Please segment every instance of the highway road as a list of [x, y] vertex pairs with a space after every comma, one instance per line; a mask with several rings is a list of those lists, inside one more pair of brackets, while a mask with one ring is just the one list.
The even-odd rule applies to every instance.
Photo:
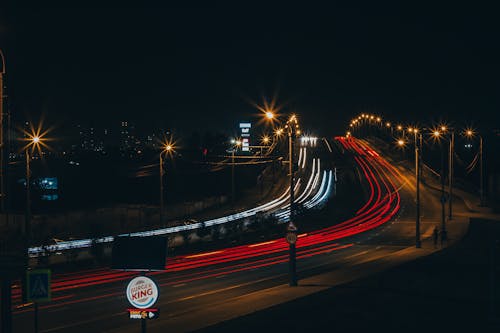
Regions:
[[[319, 275], [335, 272], [336, 283], [342, 283], [398, 262], [387, 259], [404, 253], [406, 249], [414, 243], [414, 180], [406, 171], [391, 164], [365, 142], [352, 138], [337, 138], [337, 143], [343, 147], [345, 158], [351, 160], [358, 170], [368, 194], [365, 202], [350, 219], [322, 229], [300, 234], [297, 243], [299, 288], [288, 288], [288, 245], [283, 238], [257, 243], [168, 258], [166, 271], [147, 274], [155, 279], [160, 287], [160, 301], [154, 306], [160, 308], [160, 318], [148, 321], [148, 332], [173, 332], [190, 331], [204, 327], [313, 292], [319, 291], [327, 285], [304, 285], [304, 281]], [[40, 332], [140, 332], [140, 322], [128, 319], [126, 310], [129, 306], [125, 296], [126, 283], [137, 273], [112, 271], [104, 268], [55, 275], [53, 283], [53, 302], [40, 305]], [[422, 206], [422, 233], [428, 236], [433, 226], [439, 222], [440, 208], [438, 193], [423, 187], [421, 192]], [[14, 288], [14, 332], [31, 332], [33, 323], [33, 306], [20, 304], [18, 288]]]

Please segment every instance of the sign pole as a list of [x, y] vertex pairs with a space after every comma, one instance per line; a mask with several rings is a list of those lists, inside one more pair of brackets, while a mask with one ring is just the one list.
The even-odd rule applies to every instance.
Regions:
[[[141, 333], [145, 333], [147, 332], [146, 325], [146, 320], [147, 319], [143, 318], [141, 320]], [[144, 271], [142, 271], [141, 274], [141, 276], [146, 276], [146, 272]]]

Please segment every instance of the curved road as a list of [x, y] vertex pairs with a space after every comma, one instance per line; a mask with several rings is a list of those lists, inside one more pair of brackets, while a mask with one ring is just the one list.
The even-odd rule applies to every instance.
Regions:
[[[401, 253], [414, 241], [414, 223], [412, 219], [412, 179], [381, 156], [365, 142], [352, 138], [336, 138], [342, 147], [346, 158], [352, 158], [361, 175], [368, 191], [368, 199], [353, 217], [341, 223], [319, 230], [298, 235], [297, 248], [299, 288], [288, 288], [287, 283], [288, 245], [283, 238], [252, 244], [220, 249], [213, 251], [169, 258], [166, 271], [147, 274], [156, 279], [161, 291], [160, 301], [155, 305], [161, 309], [160, 319], [148, 322], [148, 332], [163, 331], [187, 331], [203, 327], [300, 296], [305, 293], [321, 290], [321, 285], [303, 285], [310, 278], [331, 272], [337, 272], [339, 283], [356, 277], [380, 266], [379, 261]], [[108, 269], [96, 269], [56, 275], [53, 280], [53, 302], [40, 305], [40, 332], [136, 332], [140, 330], [139, 322], [128, 319], [126, 310], [129, 306], [125, 298], [126, 283], [137, 273], [112, 271]], [[32, 306], [19, 305], [19, 289], [13, 289], [15, 307], [14, 327], [16, 332], [29, 332], [33, 314]], [[423, 223], [422, 231], [427, 234], [438, 216], [436, 194], [422, 189], [423, 217], [429, 222]]]

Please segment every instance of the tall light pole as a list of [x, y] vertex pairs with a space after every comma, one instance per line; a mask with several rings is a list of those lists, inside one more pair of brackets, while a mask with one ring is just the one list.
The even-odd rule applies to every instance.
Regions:
[[234, 207], [235, 199], [235, 151], [237, 148], [241, 146], [242, 142], [239, 140], [233, 140], [232, 142], [233, 144], [232, 151], [231, 176], [231, 200]]
[[[479, 137], [479, 155], [480, 171], [479, 169], [480, 175], [479, 186], [480, 202], [480, 206], [484, 206], [485, 205], [484, 198], [484, 182], [483, 175], [484, 171], [483, 166], [483, 138], [480, 134]], [[475, 134], [475, 133], [472, 129], [469, 129], [465, 130], [465, 135], [469, 138], [473, 138]]]
[[420, 225], [420, 165], [421, 161], [420, 150], [417, 140], [417, 136], [420, 135], [420, 142], [422, 136], [417, 128], [413, 128], [408, 130], [414, 134], [415, 161], [415, 167], [416, 189], [416, 226], [415, 233], [416, 240], [415, 242], [416, 248], [421, 248]]
[[169, 154], [173, 151], [173, 147], [172, 144], [167, 143], [163, 145], [163, 150], [160, 152], [159, 157], [159, 173], [160, 195], [160, 225], [165, 228], [164, 213], [164, 178], [163, 180], [164, 173], [163, 160], [164, 162], [163, 155], [164, 154]]
[[[445, 212], [445, 205], [446, 199], [445, 194], [445, 190], [444, 167], [444, 152], [441, 141], [439, 141], [441, 153], [441, 168], [440, 172], [441, 184], [441, 196], [440, 200], [441, 204], [441, 243], [446, 240], [446, 236], [447, 232], [446, 233]], [[438, 130], [434, 130], [433, 133], [434, 138], [438, 140], [441, 138], [442, 133]], [[445, 127], [444, 130], [446, 129]]]
[[[5, 184], [6, 180], [5, 174], [8, 163], [8, 152], [6, 152], [5, 137], [5, 124], [4, 113], [3, 86], [4, 88], [3, 78], [6, 70], [5, 65], [5, 59], [2, 50], [0, 49], [1, 66], [0, 71], [0, 206], [2, 215], [6, 213], [6, 197]], [[12, 296], [12, 278], [6, 275], [0, 278], [1, 282], [0, 319], [1, 324], [0, 331], [7, 333], [12, 332], [12, 314], [11, 310], [12, 306], [11, 302]]]
[[452, 198], [453, 192], [452, 193], [453, 184], [454, 162], [454, 131], [451, 131], [451, 135], [449, 140], [449, 162], [448, 160], [449, 165], [448, 172], [449, 192], [449, 196], [448, 215], [448, 219], [451, 220], [452, 218], [452, 208], [453, 196]]
[[29, 143], [25, 148], [26, 168], [26, 172], [25, 176], [26, 180], [26, 196], [25, 219], [25, 234], [27, 246], [31, 245], [32, 238], [31, 217], [31, 163], [31, 158], [30, 151], [40, 150], [40, 145], [42, 144], [41, 137], [37, 135], [31, 137]]
[[[290, 187], [289, 192], [290, 192], [289, 215], [289, 222], [287, 226], [287, 236], [286, 238], [289, 244], [289, 286], [296, 286], [298, 285], [296, 269], [296, 252], [297, 228], [294, 223], [295, 211], [295, 199], [294, 194], [295, 178], [294, 152], [296, 135], [300, 132], [296, 114], [292, 114], [286, 122], [285, 129], [288, 133], [289, 143], [289, 181]], [[264, 114], [268, 120], [273, 121], [276, 117], [273, 112], [269, 111]], [[276, 133], [279, 135], [283, 132], [277, 129]]]
[[479, 136], [480, 140], [480, 148], [479, 152], [480, 158], [480, 205], [483, 206], [485, 205], [484, 198], [484, 190], [483, 169], [483, 139], [481, 135]]
[[288, 233], [293, 233], [294, 237], [294, 241], [289, 241], [289, 286], [297, 286], [296, 261], [296, 246], [295, 242], [297, 229], [294, 223], [295, 211], [295, 199], [294, 195], [295, 179], [294, 150], [294, 145], [298, 128], [297, 117], [293, 114], [287, 122], [286, 128], [288, 129], [289, 145], [289, 165], [290, 195], [290, 218], [289, 223], [287, 229]]
[[5, 214], [6, 212], [6, 190], [7, 184], [6, 169], [8, 165], [9, 155], [6, 137], [7, 137], [8, 133], [8, 119], [7, 122], [4, 116], [8, 114], [4, 112], [4, 76], [6, 72], [5, 63], [5, 58], [1, 49], [0, 50], [0, 60], [1, 64], [0, 73], [0, 169], [0, 204], [1, 212]]

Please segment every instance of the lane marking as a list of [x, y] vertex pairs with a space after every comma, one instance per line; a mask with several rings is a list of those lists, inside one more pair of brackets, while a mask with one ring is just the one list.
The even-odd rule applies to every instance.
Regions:
[[363, 251], [356, 254], [350, 255], [351, 256], [344, 257], [344, 259], [348, 259], [358, 256], [368, 253], [369, 253], [369, 250], [365, 250], [367, 251]]
[[274, 277], [270, 277], [244, 283], [231, 286], [215, 290], [205, 292], [185, 297], [177, 299], [174, 301], [168, 303], [174, 303], [180, 301], [184, 301], [193, 299], [205, 296], [207, 296], [226, 291], [231, 290], [242, 287], [270, 280], [281, 277], [282, 276], [286, 274], [282, 274]]
[[207, 256], [224, 252], [224, 250], [218, 250], [220, 251], [216, 251], [205, 253], [193, 255], [187, 256], [183, 258], [187, 259], [196, 258]]

